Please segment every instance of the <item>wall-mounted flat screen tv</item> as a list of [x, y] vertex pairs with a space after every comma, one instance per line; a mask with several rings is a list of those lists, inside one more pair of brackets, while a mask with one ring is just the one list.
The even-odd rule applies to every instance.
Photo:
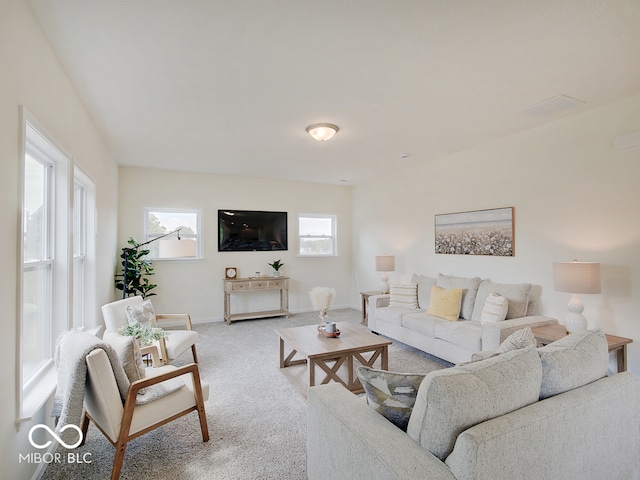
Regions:
[[287, 235], [287, 212], [256, 211], [240, 210], [218, 210], [218, 251], [232, 252], [237, 251], [265, 251], [288, 250]]

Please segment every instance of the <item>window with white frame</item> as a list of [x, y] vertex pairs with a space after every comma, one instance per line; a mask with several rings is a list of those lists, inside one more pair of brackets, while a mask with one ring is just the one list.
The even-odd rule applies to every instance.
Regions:
[[77, 328], [85, 326], [88, 320], [95, 310], [95, 249], [96, 213], [95, 183], [77, 166], [74, 170], [73, 217], [73, 326]]
[[153, 207], [144, 207], [144, 242], [152, 242], [144, 247], [150, 251], [149, 258], [156, 260], [202, 258], [202, 245], [201, 220], [202, 214], [200, 209], [161, 208]]
[[31, 417], [55, 385], [55, 369], [53, 363], [54, 344], [59, 335], [69, 327], [69, 279], [72, 275], [68, 249], [70, 240], [71, 184], [71, 161], [69, 156], [56, 144], [27, 112], [23, 109], [24, 154], [22, 158], [22, 229], [21, 248], [22, 268], [18, 284], [20, 297], [18, 338], [19, 360], [17, 382], [19, 390], [18, 415], [19, 420]]
[[298, 252], [300, 256], [333, 256], [337, 255], [336, 220], [336, 215], [308, 214], [301, 214], [299, 217], [299, 248]]

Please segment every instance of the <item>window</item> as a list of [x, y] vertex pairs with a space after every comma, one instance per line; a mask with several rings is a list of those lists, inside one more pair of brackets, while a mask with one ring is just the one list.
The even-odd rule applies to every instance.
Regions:
[[53, 357], [55, 342], [59, 335], [68, 328], [71, 315], [69, 310], [71, 266], [68, 248], [70, 244], [71, 188], [71, 159], [23, 109], [23, 142], [21, 195], [22, 199], [22, 227], [21, 250], [22, 268], [18, 282], [20, 303], [18, 336], [19, 362], [16, 375], [19, 395], [18, 410], [18, 420], [27, 419], [34, 414], [55, 387], [55, 368], [53, 364]]
[[87, 320], [95, 313], [95, 293], [96, 289], [95, 276], [95, 244], [96, 214], [95, 183], [77, 166], [74, 171], [73, 216], [73, 326], [77, 328], [86, 326]]
[[299, 215], [299, 256], [333, 256], [337, 255], [336, 230], [336, 219], [335, 215], [306, 215]]
[[186, 209], [145, 207], [144, 215], [144, 242], [152, 242], [144, 247], [150, 250], [149, 258], [156, 260], [195, 258], [202, 258], [201, 210], [195, 209]]

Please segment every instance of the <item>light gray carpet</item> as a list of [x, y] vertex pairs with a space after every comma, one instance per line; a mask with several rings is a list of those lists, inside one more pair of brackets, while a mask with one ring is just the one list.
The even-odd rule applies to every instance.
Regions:
[[[250, 480], [261, 479], [306, 479], [306, 403], [278, 370], [278, 337], [273, 333], [276, 329], [317, 323], [317, 313], [295, 314], [288, 319], [276, 318], [235, 322], [231, 326], [221, 322], [194, 325], [200, 336], [197, 345], [201, 378], [210, 385], [210, 395], [206, 407], [211, 441], [203, 444], [197, 415], [193, 412], [128, 443], [121, 479], [179, 479]], [[115, 450], [92, 423], [85, 446], [73, 450], [81, 456], [89, 452], [91, 463], [81, 464], [51, 463], [42, 478], [46, 480], [63, 479], [101, 479], [109, 477]], [[389, 348], [389, 371], [424, 373], [449, 366], [446, 362], [395, 342]], [[360, 312], [352, 309], [330, 311], [330, 320], [360, 324]], [[191, 362], [190, 353], [185, 353], [175, 365]], [[58, 451], [65, 457], [68, 452], [61, 446]]]

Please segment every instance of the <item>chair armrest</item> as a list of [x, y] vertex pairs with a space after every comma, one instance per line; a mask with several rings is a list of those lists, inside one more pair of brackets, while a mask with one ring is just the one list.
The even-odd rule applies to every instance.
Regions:
[[155, 314], [157, 323], [160, 323], [160, 321], [175, 320], [179, 320], [185, 324], [187, 330], [192, 330], [192, 325], [190, 315], [186, 314]]
[[499, 322], [482, 323], [482, 351], [496, 350], [507, 337], [516, 331], [526, 327], [535, 328], [543, 326], [559, 324], [557, 320], [553, 318], [539, 315], [534, 315], [516, 318]]
[[165, 381], [174, 378], [187, 374], [191, 374], [196, 395], [202, 396], [202, 394], [198, 364], [192, 363], [152, 377], [148, 377], [131, 383], [129, 389], [125, 403], [132, 402], [135, 404], [137, 395], [139, 390]]

